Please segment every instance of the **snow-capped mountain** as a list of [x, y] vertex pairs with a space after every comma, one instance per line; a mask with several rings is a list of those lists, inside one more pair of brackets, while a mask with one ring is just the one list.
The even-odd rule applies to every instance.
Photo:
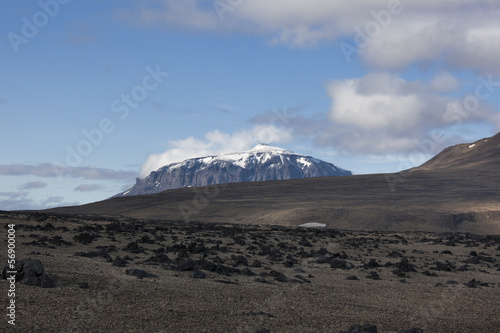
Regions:
[[351, 175], [350, 171], [339, 168], [334, 165], [309, 156], [296, 154], [288, 150], [264, 144], [260, 144], [248, 151], [189, 159], [178, 163], [172, 163], [152, 172], [144, 179], [137, 178], [136, 183], [131, 189], [117, 195], [117, 197], [158, 193], [170, 189], [202, 186], [225, 183], [276, 180], [331, 176], [344, 176]]

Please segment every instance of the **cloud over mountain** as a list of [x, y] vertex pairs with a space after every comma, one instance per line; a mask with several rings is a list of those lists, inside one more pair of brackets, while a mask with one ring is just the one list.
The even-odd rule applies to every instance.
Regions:
[[281, 143], [289, 141], [291, 137], [290, 129], [267, 124], [254, 125], [251, 129], [230, 133], [225, 133], [217, 130], [206, 133], [204, 139], [198, 139], [191, 137], [180, 140], [169, 141], [169, 147], [165, 152], [158, 154], [151, 154], [143, 164], [141, 172], [141, 177], [146, 177], [151, 172], [171, 163], [178, 162], [191, 158], [203, 156], [214, 155], [246, 150], [258, 143]]

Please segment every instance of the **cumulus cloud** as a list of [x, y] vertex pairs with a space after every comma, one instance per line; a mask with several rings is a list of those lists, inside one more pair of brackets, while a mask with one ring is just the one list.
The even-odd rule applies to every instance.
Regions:
[[94, 179], [121, 180], [127, 180], [132, 179], [136, 176], [136, 172], [89, 167], [68, 167], [61, 164], [53, 163], [43, 163], [38, 165], [16, 164], [0, 165], [0, 175], [21, 176], [30, 175], [34, 176], [51, 178], [56, 177], [66, 177], [75, 178]]
[[31, 181], [33, 182], [28, 182], [22, 185], [21, 185], [19, 189], [23, 190], [34, 189], [38, 189], [45, 188], [47, 185], [48, 184], [42, 181]]
[[161, 154], [154, 154], [150, 155], [142, 166], [141, 177], [146, 177], [149, 173], [169, 164], [191, 158], [246, 150], [259, 143], [266, 143], [270, 144], [288, 142], [291, 138], [291, 134], [289, 130], [285, 128], [272, 125], [257, 125], [250, 129], [229, 134], [217, 130], [207, 133], [204, 139], [197, 139], [193, 137], [169, 142], [169, 149]]
[[85, 185], [87, 184], [82, 184], [78, 186], [74, 189], [74, 190], [78, 192], [85, 192], [98, 191], [103, 189], [106, 187], [97, 184]]
[[[253, 124], [275, 123], [277, 118], [281, 119], [296, 141], [312, 140], [317, 147], [329, 147], [338, 153], [349, 155], [370, 154], [406, 154], [418, 150], [427, 155], [437, 154], [442, 148], [465, 141], [460, 137], [452, 134], [444, 135], [445, 130], [457, 128], [465, 129], [470, 124], [484, 124], [496, 126], [496, 130], [500, 132], [500, 111], [472, 93], [457, 99], [441, 95], [442, 91], [451, 87], [456, 88], [456, 81], [452, 76], [445, 73], [438, 74], [429, 84], [419, 81], [407, 81], [396, 75], [385, 72], [375, 72], [360, 78], [331, 81], [325, 86], [332, 101], [328, 112], [319, 112], [312, 116], [306, 117], [298, 113], [286, 112], [277, 117], [275, 112], [266, 112], [249, 119]], [[483, 86], [478, 80], [479, 93], [488, 93], [487, 86]], [[485, 77], [483, 83], [488, 81]]]
[[[491, 0], [463, 0], [441, 1], [428, 0], [414, 1], [361, 0], [355, 1], [333, 0], [286, 0], [218, 1], [227, 4], [221, 9], [214, 8], [212, 1], [196, 0], [158, 0], [136, 4], [134, 8], [123, 8], [115, 13], [116, 20], [147, 26], [158, 26], [168, 29], [179, 28], [224, 33], [231, 32], [236, 33], [240, 32], [266, 35], [272, 42], [300, 47], [314, 45], [322, 41], [345, 40], [356, 48], [359, 55], [366, 63], [379, 69], [401, 68], [415, 62], [419, 63], [444, 59], [450, 66], [486, 70], [500, 70], [500, 64], [497, 60], [496, 52], [500, 47], [500, 28], [497, 23], [500, 12], [500, 2]], [[354, 38], [367, 43], [354, 44]], [[391, 3], [400, 3], [392, 7]]]
[[478, 104], [466, 111], [467, 97], [462, 100], [456, 100], [436, 94], [431, 86], [418, 82], [409, 82], [391, 74], [385, 73], [372, 73], [362, 78], [331, 82], [327, 87], [332, 101], [328, 116], [333, 126], [333, 132], [322, 134], [320, 141], [325, 144], [329, 139], [351, 152], [376, 153], [402, 152], [414, 150], [433, 129], [442, 128], [454, 125], [459, 121], [463, 123], [470, 123], [478, 121], [489, 122], [495, 114], [491, 107], [477, 99]]

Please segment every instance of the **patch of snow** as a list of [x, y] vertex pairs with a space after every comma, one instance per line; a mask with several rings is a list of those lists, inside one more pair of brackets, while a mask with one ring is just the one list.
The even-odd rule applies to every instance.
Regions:
[[170, 169], [174, 169], [179, 168], [187, 164], [187, 161], [183, 161], [183, 162], [176, 163], [166, 166], [169, 167]]
[[243, 159], [235, 161], [232, 162], [233, 164], [238, 166], [244, 169], [245, 169], [247, 162], [247, 160]]
[[305, 167], [309, 167], [313, 164], [304, 157], [299, 157], [301, 158], [297, 159], [297, 162], [305, 166]]
[[128, 194], [132, 189], [129, 189], [129, 190], [123, 193], [122, 195], [124, 196]]
[[292, 153], [291, 151], [281, 148], [265, 144], [258, 144], [258, 145], [248, 151], [249, 152], [265, 152], [284, 153]]
[[213, 160], [214, 161], [215, 158], [213, 157], [206, 157], [201, 160], [201, 161], [206, 164], [210, 164]]
[[469, 148], [472, 148], [476, 146], [476, 144], [473, 144], [469, 145]]
[[299, 225], [299, 227], [308, 228], [322, 228], [326, 227], [326, 224], [314, 222], [309, 222], [311, 223], [307, 223]]

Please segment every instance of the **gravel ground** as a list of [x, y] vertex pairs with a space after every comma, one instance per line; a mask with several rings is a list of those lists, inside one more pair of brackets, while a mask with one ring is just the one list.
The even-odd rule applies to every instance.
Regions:
[[[55, 284], [55, 288], [43, 288], [16, 283], [16, 327], [10, 326], [4, 313], [0, 329], [7, 332], [255, 332], [265, 328], [272, 332], [337, 332], [348, 329], [351, 325], [369, 323], [377, 326], [379, 332], [397, 332], [419, 327], [426, 332], [498, 332], [500, 325], [500, 237], [459, 234], [356, 232], [336, 230], [275, 227], [144, 221], [80, 216], [61, 216], [3, 213], [0, 217], [3, 242], [2, 261], [7, 262], [6, 224], [16, 223], [16, 256], [18, 260], [30, 258], [40, 260]], [[6, 314], [8, 282], [0, 279], [0, 288], [4, 290], [1, 305]], [[126, 273], [134, 268], [157, 276], [140, 278]], [[80, 288], [79, 283], [88, 282], [88, 288]]]

